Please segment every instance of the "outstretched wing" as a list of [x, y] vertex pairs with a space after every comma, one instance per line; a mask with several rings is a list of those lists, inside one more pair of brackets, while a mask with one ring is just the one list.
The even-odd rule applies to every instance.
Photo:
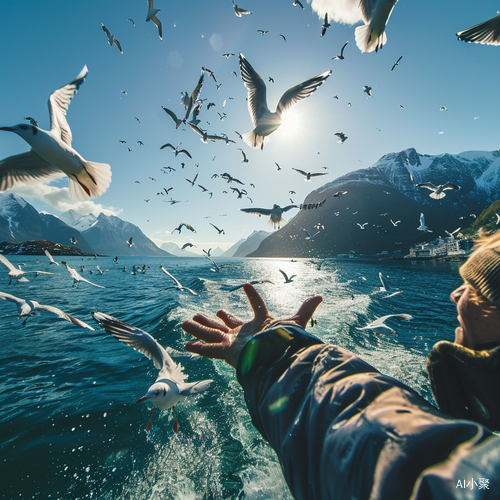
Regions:
[[291, 88], [283, 94], [277, 106], [276, 111], [280, 116], [285, 111], [289, 109], [299, 101], [308, 97], [330, 76], [331, 70], [314, 77]]
[[247, 213], [262, 215], [270, 215], [272, 210], [271, 209], [257, 208], [243, 208], [238, 210]]
[[[10, 261], [1, 254], [0, 255], [0, 262], [1, 262], [11, 271], [17, 270], [16, 269]], [[8, 294], [7, 294], [5, 295], [10, 295]], [[12, 295], [11, 297], [13, 297]]]
[[293, 204], [282, 208], [282, 212], [287, 212], [289, 210], [293, 208], [298, 208], [298, 206], [294, 204]]
[[[1, 300], [5, 300], [16, 303], [16, 304], [21, 305], [26, 301], [7, 293], [1, 292], [0, 293], [0, 298]], [[0, 255], [1, 257], [1, 253]]]
[[258, 118], [264, 113], [269, 111], [267, 104], [266, 90], [266, 86], [264, 81], [247, 60], [241, 52], [239, 55], [239, 59], [241, 74], [244, 84], [248, 91], [248, 108], [254, 126], [256, 126]]
[[412, 316], [408, 314], [390, 314], [392, 315], [387, 315], [380, 318], [366, 326], [368, 326], [372, 327], [377, 326], [384, 324], [386, 320], [392, 317], [403, 319], [408, 321], [413, 319], [413, 316]]
[[438, 187], [433, 184], [434, 183], [428, 182], [424, 182], [426, 183], [421, 183], [414, 185], [417, 187], [423, 187], [433, 191], [437, 190]]
[[178, 287], [182, 287], [182, 286], [178, 280], [172, 275], [162, 266], [160, 266], [160, 269], [166, 274], [175, 282]]
[[492, 45], [500, 45], [500, 15], [479, 24], [457, 33], [456, 34], [459, 40], [476, 43]]
[[84, 322], [72, 316], [67, 314], [61, 310], [55, 307], [47, 305], [38, 304], [36, 309], [44, 311], [51, 313], [76, 325], [83, 328], [89, 329], [93, 331], [95, 330], [90, 326]]
[[453, 183], [449, 182], [443, 186], [443, 190], [459, 190], [460, 188], [461, 187]]
[[56, 90], [50, 95], [48, 103], [50, 116], [50, 131], [62, 139], [67, 145], [71, 146], [72, 138], [71, 130], [66, 120], [66, 113], [71, 100], [74, 96], [88, 73], [88, 69], [86, 65], [84, 67], [77, 77], [71, 82]]

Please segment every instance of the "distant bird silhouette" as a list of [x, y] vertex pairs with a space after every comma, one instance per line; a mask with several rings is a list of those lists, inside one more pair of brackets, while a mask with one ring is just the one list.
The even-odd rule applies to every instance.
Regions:
[[299, 6], [303, 11], [304, 7], [303, 4], [299, 1], [301, 0], [294, 0], [293, 5], [294, 6]]
[[338, 55], [332, 58], [332, 60], [344, 60], [344, 56], [343, 54], [345, 49], [349, 42], [347, 41], [346, 41], [341, 50], [341, 51], [340, 55]]
[[181, 248], [183, 251], [186, 248], [191, 247], [195, 247], [197, 246], [193, 244], [188, 242], [189, 243], [185, 243]]
[[363, 86], [363, 92], [367, 94], [370, 98], [372, 95], [372, 88], [368, 86]]
[[342, 144], [349, 138], [342, 132], [338, 132], [340, 133], [335, 133], [334, 136], [336, 136], [338, 139], [338, 143]]
[[316, 173], [306, 172], [302, 170], [294, 168], [291, 168], [304, 176], [304, 180], [307, 182], [310, 182], [311, 178], [324, 175], [327, 175], [327, 173]]
[[77, 241], [75, 237], [73, 236], [70, 237], [70, 242], [74, 245], [76, 245]]
[[172, 119], [176, 125], [176, 131], [183, 122], [183, 120], [178, 118], [174, 112], [169, 109], [162, 106], [162, 108]]
[[367, 222], [366, 222], [362, 224], [358, 223], [357, 224], [360, 228], [360, 229], [364, 230], [366, 225], [369, 223]]
[[347, 191], [336, 191], [338, 192], [334, 193], [333, 197], [338, 197], [339, 199], [344, 195], [348, 193]]
[[401, 60], [403, 56], [404, 55], [401, 55], [394, 64], [391, 69], [391, 73], [399, 64], [399, 63]]
[[129, 240], [126, 241], [126, 242], [130, 249], [134, 244], [132, 240], [134, 239], [131, 237], [130, 236]]
[[225, 234], [225, 233], [224, 229], [220, 229], [216, 226], [214, 224], [210, 223], [210, 225], [212, 225], [218, 232], [218, 234]]
[[332, 26], [331, 25], [328, 21], [328, 13], [325, 13], [324, 22], [322, 26], [322, 31], [320, 36], [322, 37], [325, 35], [328, 28]]
[[274, 229], [278, 228], [279, 230], [281, 223], [286, 221], [282, 218], [282, 214], [287, 211], [294, 208], [298, 208], [298, 205], [289, 205], [283, 208], [276, 204], [274, 204], [272, 209], [258, 208], [244, 208], [239, 210], [246, 213], [256, 214], [260, 216], [265, 215], [270, 215], [270, 219], [267, 224], [273, 226]]
[[175, 231], [178, 231], [180, 235], [182, 228], [183, 227], [184, 227], [192, 232], [196, 233], [196, 230], [190, 225], [186, 223], [180, 223], [179, 226], [172, 231], [172, 235]]
[[185, 149], [181, 149], [181, 150], [178, 149], [182, 142], [175, 147], [172, 144], [168, 143], [163, 145], [159, 148], [160, 150], [168, 147], [172, 149], [176, 157], [180, 154], [184, 154], [190, 158], [191, 160], [192, 158], [192, 157], [190, 153]]
[[102, 28], [106, 35], [107, 35], [108, 41], [108, 43], [111, 47], [114, 43], [116, 45], [122, 55], [123, 53], [121, 46], [119, 42], [108, 30], [102, 22], [101, 24]]
[[290, 283], [294, 280], [292, 279], [298, 275], [291, 275], [289, 278], [288, 276], [283, 270], [279, 269], [279, 271], [283, 276], [285, 280], [285, 283]]
[[385, 324], [385, 321], [393, 317], [398, 318], [409, 321], [409, 320], [413, 319], [413, 316], [406, 314], [392, 314], [381, 317], [374, 321], [368, 324], [364, 327], [357, 327], [358, 330], [370, 329], [380, 334], [388, 334], [397, 335], [397, 333], [390, 327]]
[[162, 39], [162, 27], [161, 23], [157, 17], [156, 14], [161, 11], [159, 10], [161, 9], [155, 9], [153, 5], [153, 0], [148, 0], [148, 11], [146, 19], [146, 22], [154, 21], [153, 22], [156, 26], [158, 30], [158, 34], [161, 41]]
[[186, 181], [190, 183], [193, 188], [194, 186], [194, 185], [197, 179], [198, 175], [197, 173], [192, 181], [186, 178], [185, 179]]

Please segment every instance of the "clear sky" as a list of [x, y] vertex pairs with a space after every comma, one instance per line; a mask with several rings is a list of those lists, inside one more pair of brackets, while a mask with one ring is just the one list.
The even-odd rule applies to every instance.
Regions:
[[[220, 247], [225, 249], [254, 230], [271, 230], [266, 224], [268, 218], [238, 212], [239, 208], [290, 204], [290, 198], [299, 205], [310, 191], [352, 170], [369, 167], [384, 154], [412, 147], [425, 154], [456, 153], [469, 150], [492, 150], [500, 148], [498, 83], [500, 79], [500, 48], [459, 42], [454, 33], [497, 15], [498, 1], [399, 0], [386, 27], [388, 42], [378, 53], [361, 53], [354, 42], [354, 26], [333, 23], [324, 37], [320, 37], [322, 21], [305, 0], [305, 10], [292, 6], [292, 0], [241, 0], [240, 6], [254, 13], [236, 18], [230, 0], [154, 1], [164, 28], [161, 42], [155, 24], [146, 22], [147, 0], [120, 0], [52, 1], [26, 0], [20, 6], [18, 2], [0, 2], [1, 75], [0, 84], [0, 126], [16, 125], [29, 115], [37, 119], [41, 128], [49, 129], [47, 100], [50, 93], [75, 78], [86, 63], [90, 73], [69, 107], [67, 118], [73, 134], [73, 147], [87, 160], [111, 164], [113, 175], [111, 186], [104, 195], [90, 203], [69, 202], [66, 177], [48, 186], [32, 185], [13, 189], [39, 209], [58, 215], [71, 207], [82, 213], [105, 211], [137, 225], [155, 242], [172, 241], [182, 244], [190, 240], [200, 248]], [[266, 82], [271, 76], [275, 83], [267, 83], [269, 108], [273, 111], [284, 90], [329, 69], [333, 74], [312, 96], [296, 105], [289, 122], [272, 134], [263, 151], [250, 149], [234, 132], [246, 133], [253, 128], [247, 108], [247, 92], [240, 75], [237, 56], [241, 51]], [[215, 134], [226, 133], [236, 144], [204, 143], [186, 126], [178, 129], [160, 106], [166, 106], [182, 117], [181, 91], [193, 92], [203, 65], [215, 72], [220, 88], [206, 75], [201, 97], [207, 99], [200, 115], [200, 126]], [[26, 152], [28, 144], [12, 133], [0, 132], [0, 157]], [[238, 199], [224, 180], [210, 177], [226, 172], [242, 181], [250, 199]], [[192, 154], [193, 160], [158, 147], [168, 142], [176, 145], [180, 142]], [[329, 173], [307, 183], [292, 168]], [[120, 41], [124, 54], [108, 44], [101, 23]], [[197, 233], [170, 234], [181, 221], [193, 225]], [[213, 197], [186, 182], [198, 174], [197, 182], [213, 193]], [[347, 40], [344, 61], [332, 60]], [[334, 134], [342, 131], [349, 137], [344, 144], [338, 144]], [[363, 93], [363, 85], [372, 86], [372, 98]], [[238, 147], [244, 150], [250, 162], [244, 164]], [[392, 73], [391, 67], [401, 54], [404, 58]], [[225, 230], [226, 235], [219, 235], [209, 222]], [[163, 202], [170, 197], [183, 202], [173, 205]], [[173, 186], [168, 197], [156, 194]], [[167, 166], [177, 169], [167, 174], [160, 169]], [[229, 59], [220, 56], [226, 52], [237, 54]], [[217, 113], [228, 114], [222, 122]], [[270, 31], [263, 37], [258, 30]], [[205, 109], [210, 101], [216, 106]], [[290, 210], [287, 219], [297, 212]]]

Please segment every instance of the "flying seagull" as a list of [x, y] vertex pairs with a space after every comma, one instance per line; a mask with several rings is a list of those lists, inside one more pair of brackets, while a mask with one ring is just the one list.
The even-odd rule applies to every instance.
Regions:
[[461, 228], [460, 227], [458, 228], [452, 232], [451, 233], [446, 230], [445, 229], [445, 233], [449, 236], [447, 237], [453, 240], [454, 238], [455, 240], [455, 234], [459, 232]]
[[322, 26], [321, 37], [322, 37], [325, 35], [328, 28], [332, 26], [331, 25], [328, 20], [328, 13], [325, 13], [324, 22]]
[[274, 204], [272, 209], [258, 208], [243, 208], [239, 210], [246, 213], [256, 214], [260, 216], [265, 215], [270, 215], [270, 220], [268, 221], [268, 225], [273, 226], [274, 229], [280, 228], [282, 222], [286, 222], [282, 217], [282, 213], [294, 208], [298, 208], [298, 205], [289, 205], [283, 208], [276, 204]]
[[320, 234], [320, 231], [318, 231], [312, 235], [305, 229], [303, 227], [303, 230], [306, 234], [307, 236], [305, 238], [306, 240], [310, 240], [313, 241], [315, 237], [319, 234]]
[[153, 0], [148, 0], [148, 11], [146, 19], [146, 22], [153, 21], [153, 22], [157, 27], [160, 40], [162, 40], [162, 26], [156, 15], [161, 10], [159, 9], [155, 9], [153, 5]]
[[460, 188], [459, 186], [453, 183], [449, 182], [443, 185], [436, 186], [430, 182], [424, 182], [426, 183], [421, 183], [414, 185], [417, 187], [423, 187], [428, 189], [432, 191], [432, 192], [429, 196], [434, 199], [443, 199], [446, 195], [445, 190], [459, 190]]
[[169, 109], [162, 106], [162, 108], [172, 119], [176, 125], [176, 131], [183, 122], [183, 120], [178, 118], [174, 112]]
[[343, 196], [349, 192], [346, 191], [338, 191], [332, 195], [334, 196], [332, 197], [338, 197], [339, 199]]
[[178, 149], [182, 142], [175, 147], [172, 144], [168, 143], [163, 145], [159, 148], [160, 150], [168, 147], [172, 149], [176, 157], [180, 154], [184, 154], [188, 156], [191, 160], [192, 158], [192, 157], [190, 153], [185, 149], [181, 149], [181, 150]]
[[69, 185], [70, 198], [74, 200], [85, 201], [91, 198], [96, 198], [105, 192], [111, 181], [111, 170], [109, 165], [87, 161], [76, 151], [71, 147], [72, 135], [65, 116], [70, 102], [83, 82], [88, 72], [86, 65], [74, 80], [53, 92], [48, 100], [51, 127], [49, 132], [32, 125], [20, 124], [10, 127], [0, 127], [0, 130], [10, 131], [15, 133], [25, 140], [31, 147], [28, 152], [9, 157], [0, 161], [0, 191], [4, 191], [13, 187], [17, 182], [26, 183], [34, 182], [43, 179], [47, 180], [58, 177], [64, 173], [70, 178]]
[[194, 186], [194, 185], [197, 179], [198, 175], [198, 173], [197, 173], [192, 181], [186, 178], [185, 179], [186, 181], [190, 183], [193, 188]]
[[76, 325], [82, 328], [85, 328], [94, 331], [92, 327], [80, 320], [63, 312], [63, 311], [53, 306], [40, 304], [34, 300], [25, 300], [3, 292], [0, 292], [0, 299], [15, 303], [19, 314], [18, 320], [24, 317], [23, 326], [29, 317], [36, 314], [36, 311], [41, 311], [51, 313]]
[[391, 328], [385, 324], [385, 321], [393, 317], [398, 318], [409, 321], [413, 319], [413, 316], [406, 314], [392, 314], [381, 317], [374, 321], [368, 324], [364, 327], [357, 327], [358, 330], [370, 329], [374, 331], [379, 334], [388, 334], [397, 335], [396, 331]]
[[371, 93], [372, 88], [368, 86], [363, 86], [363, 92], [366, 93], [370, 98], [372, 95], [372, 91]]
[[391, 73], [399, 64], [399, 63], [403, 57], [403, 55], [401, 55], [394, 64], [391, 69]]
[[279, 271], [283, 276], [285, 280], [284, 284], [285, 283], [290, 283], [294, 280], [292, 279], [298, 275], [291, 275], [289, 278], [288, 276], [283, 270], [279, 269]]
[[253, 12], [247, 10], [242, 8], [239, 8], [234, 2], [234, 0], [233, 1], [233, 6], [235, 14], [238, 17], [242, 17], [242, 15], [252, 14]]
[[210, 225], [212, 225], [218, 232], [218, 234], [222, 234], [221, 233], [225, 235], [225, 233], [224, 229], [220, 229], [216, 226], [214, 224], [210, 223]]
[[108, 44], [112, 47], [113, 43], [116, 45], [119, 50], [122, 55], [123, 53], [121, 46], [119, 42], [114, 36], [115, 35], [111, 35], [109, 31], [102, 22], [101, 24], [102, 28], [105, 33], [107, 36], [108, 40]]
[[303, 4], [299, 1], [301, 0], [294, 0], [293, 5], [294, 6], [299, 6], [303, 11], [304, 7]]
[[166, 274], [174, 281], [176, 285], [164, 288], [160, 291], [163, 291], [171, 289], [176, 289], [180, 291], [184, 291], [185, 290], [189, 291], [192, 295], [196, 295], [198, 294], [191, 289], [183, 286], [182, 286], [178, 280], [172, 275], [161, 265], [160, 264], [160, 269]]
[[134, 239], [131, 237], [130, 236], [129, 240], [125, 241], [126, 243], [129, 247], [130, 249], [134, 244], [132, 240]]
[[59, 263], [58, 263], [54, 260], [52, 256], [49, 252], [48, 250], [44, 249], [44, 252], [48, 259], [49, 259], [50, 263], [50, 264], [54, 264], [58, 266], [59, 266]]
[[302, 170], [294, 168], [291, 168], [304, 176], [304, 180], [307, 182], [310, 182], [312, 177], [322, 176], [323, 175], [327, 175], [327, 173], [316, 173], [306, 172]]
[[70, 237], [70, 242], [74, 245], [76, 245], [77, 241], [75, 237], [73, 236]]
[[192, 232], [196, 233], [196, 231], [190, 224], [184, 223], [180, 223], [179, 226], [172, 231], [172, 235], [175, 231], [178, 231], [180, 235], [182, 228], [183, 227], [184, 227]]
[[256, 280], [248, 281], [240, 285], [234, 286], [232, 287], [227, 291], [232, 292], [239, 289], [240, 289], [247, 283], [249, 283], [253, 285], [267, 283], [275, 284], [272, 281], [264, 279], [265, 280]]
[[455, 33], [459, 40], [469, 42], [491, 45], [500, 45], [500, 15], [498, 15], [486, 21], [462, 31]]
[[332, 60], [344, 60], [345, 58], [343, 54], [345, 49], [349, 42], [347, 41], [346, 41], [341, 50], [341, 51], [340, 55], [338, 55], [332, 58]]
[[247, 163], [250, 161], [247, 158], [247, 157], [244, 151], [241, 148], [237, 148], [241, 151], [242, 155], [242, 159], [241, 161], [245, 163]]
[[204, 76], [205, 72], [201, 69], [201, 74], [198, 81], [196, 86], [190, 96], [187, 92], [182, 92], [182, 103], [186, 111], [185, 115], [184, 120], [188, 119], [192, 109], [196, 102], [199, 98], [204, 82]]
[[159, 371], [157, 379], [144, 396], [136, 402], [150, 401], [154, 404], [146, 430], [150, 430], [153, 413], [155, 406], [163, 410], [172, 408], [174, 416], [173, 430], [177, 433], [178, 423], [175, 411], [175, 405], [186, 396], [191, 396], [205, 391], [213, 381], [209, 379], [190, 383], [185, 382], [187, 376], [183, 372], [183, 367], [172, 359], [170, 354], [175, 356], [173, 348], [164, 348], [148, 333], [138, 328], [100, 312], [96, 312], [92, 315], [102, 328], [117, 339], [143, 354], [151, 360]]
[[365, 25], [355, 28], [355, 34], [356, 44], [362, 52], [367, 52], [378, 51], [387, 41], [387, 37], [385, 32], [385, 28], [394, 7], [398, 0], [361, 0], [359, 4]]
[[8, 277], [9, 275], [9, 286], [12, 282], [13, 279], [17, 282], [25, 282], [29, 281], [23, 275], [27, 273], [46, 274], [55, 274], [50, 272], [38, 271], [22, 271], [20, 263], [16, 269], [14, 266], [4, 255], [0, 254], [0, 262], [4, 264], [9, 270]]
[[428, 228], [425, 224], [425, 220], [424, 215], [422, 212], [420, 215], [420, 225], [417, 229], [421, 231], [428, 232], [432, 232], [432, 231], [428, 229]]
[[193, 244], [188, 242], [189, 243], [185, 243], [181, 248], [183, 251], [186, 248], [191, 247], [195, 247], [197, 246]]
[[338, 143], [342, 144], [349, 138], [342, 132], [338, 132], [340, 133], [335, 133], [334, 136], [336, 136], [338, 139]]
[[276, 108], [276, 112], [271, 112], [267, 106], [266, 91], [266, 84], [262, 78], [249, 63], [243, 54], [239, 53], [239, 60], [242, 78], [248, 91], [248, 108], [254, 127], [253, 131], [243, 134], [243, 139], [247, 144], [253, 148], [259, 148], [263, 149], [264, 143], [268, 141], [268, 136], [278, 128], [282, 123], [282, 114], [289, 109], [300, 100], [304, 99], [312, 94], [331, 74], [331, 70], [323, 73], [317, 76], [299, 84], [287, 90], [282, 96]]
[[65, 265], [66, 269], [70, 274], [74, 281], [72, 286], [78, 285], [76, 286], [78, 286], [81, 281], [88, 283], [96, 287], [101, 288], [105, 288], [104, 286], [98, 285], [93, 283], [79, 275], [79, 273], [74, 269], [70, 267], [69, 266], [65, 261], [61, 261], [62, 264]]

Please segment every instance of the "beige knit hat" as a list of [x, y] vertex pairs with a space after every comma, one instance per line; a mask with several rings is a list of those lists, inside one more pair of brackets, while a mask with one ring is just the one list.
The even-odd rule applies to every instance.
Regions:
[[494, 245], [489, 246], [487, 237], [479, 247], [475, 250], [464, 264], [460, 268], [460, 273], [463, 279], [468, 283], [484, 297], [495, 306], [500, 307], [500, 243], [497, 238], [493, 238], [489, 241]]

